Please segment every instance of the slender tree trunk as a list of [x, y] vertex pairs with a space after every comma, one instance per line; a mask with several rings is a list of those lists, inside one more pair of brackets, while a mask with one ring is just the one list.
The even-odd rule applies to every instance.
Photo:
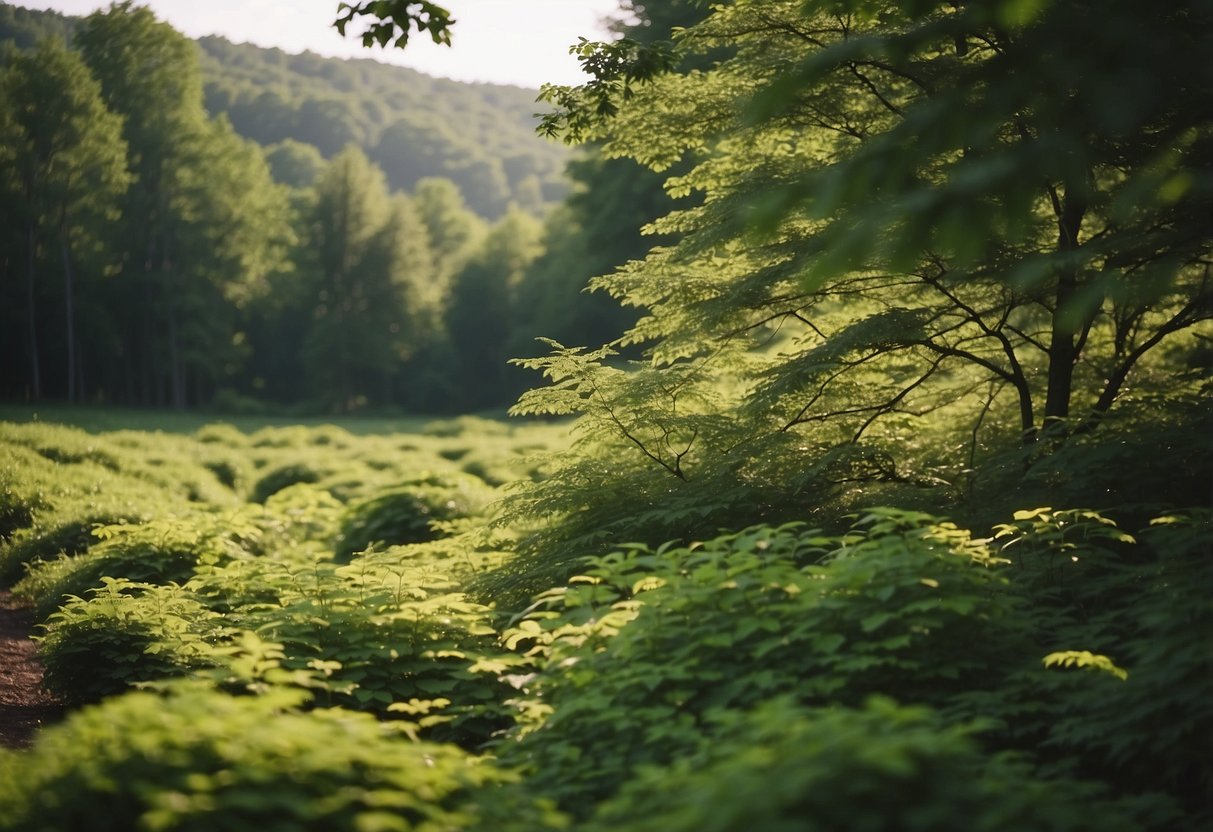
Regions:
[[66, 225], [61, 218], [60, 229], [61, 253], [63, 262], [66, 324], [67, 372], [67, 402], [72, 405], [77, 402], [78, 394], [76, 385], [77, 379], [77, 352], [75, 332], [74, 287]]
[[1069, 416], [1069, 408], [1072, 391], [1073, 371], [1077, 355], [1073, 329], [1063, 325], [1063, 312], [1072, 301], [1076, 287], [1075, 277], [1071, 272], [1060, 276], [1056, 296], [1056, 307], [1053, 313], [1049, 351], [1049, 362], [1044, 417], [1045, 429]]
[[27, 232], [28, 257], [27, 266], [27, 296], [28, 332], [31, 367], [31, 385], [32, 397], [35, 401], [41, 399], [41, 384], [37, 330], [35, 283], [36, 257], [36, 223], [31, 220], [28, 225]]
[[[1046, 397], [1044, 409], [1044, 427], [1046, 431], [1068, 418], [1073, 387], [1073, 374], [1078, 355], [1076, 335], [1083, 327], [1075, 327], [1072, 305], [1079, 287], [1077, 267], [1067, 263], [1058, 280], [1052, 319]], [[1086, 211], [1085, 200], [1068, 187], [1064, 198], [1053, 197], [1058, 226], [1058, 251], [1065, 253], [1078, 249], [1082, 222]]]

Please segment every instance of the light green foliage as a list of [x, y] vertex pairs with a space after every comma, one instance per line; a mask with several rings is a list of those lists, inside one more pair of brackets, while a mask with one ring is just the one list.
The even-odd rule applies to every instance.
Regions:
[[447, 746], [413, 743], [364, 714], [342, 711], [297, 713], [299, 697], [288, 694], [235, 698], [194, 685], [182, 685], [162, 695], [139, 693], [112, 699], [101, 706], [77, 713], [67, 723], [46, 732], [34, 750], [23, 755], [0, 751], [0, 828], [17, 832], [70, 829], [91, 832], [146, 830], [358, 830], [536, 830], [562, 828], [557, 816], [515, 790], [512, 776]]
[[19, 577], [24, 564], [56, 558], [60, 553], [79, 554], [97, 539], [91, 534], [94, 526], [142, 521], [158, 514], [190, 512], [192, 503], [205, 502], [218, 506], [232, 506], [236, 496], [219, 482], [212, 470], [195, 460], [208, 458], [206, 453], [195, 453], [196, 445], [181, 437], [125, 432], [102, 439], [78, 430], [51, 425], [0, 423], [0, 481], [11, 518], [6, 541], [0, 544], [0, 572], [8, 581]]
[[[50, 686], [70, 703], [93, 702], [140, 684], [197, 672], [234, 692], [284, 685], [303, 688], [323, 707], [343, 704], [401, 722], [412, 732], [478, 747], [513, 720], [504, 702], [512, 690], [492, 672], [476, 669], [483, 656], [497, 652], [492, 611], [463, 597], [462, 582], [503, 560], [474, 525], [495, 493], [481, 479], [459, 471], [455, 462], [480, 460], [482, 443], [494, 448], [484, 459], [504, 476], [515, 470], [505, 459], [510, 446], [544, 447], [557, 433], [551, 429], [515, 427], [471, 419], [435, 425], [427, 434], [360, 437], [340, 428], [266, 428], [248, 436], [225, 424], [200, 429], [193, 438], [125, 431], [98, 436], [47, 425], [5, 425], [5, 449], [29, 463], [13, 468], [7, 493], [29, 496], [11, 499], [13, 522], [23, 524], [4, 553], [13, 567], [40, 554], [17, 591], [34, 601], [46, 629], [42, 648]], [[189, 482], [141, 479], [161, 457], [171, 469], [211, 477], [206, 464], [220, 455], [268, 471], [247, 496], [259, 501], [228, 509], [236, 495], [216, 485], [224, 499], [190, 504], [169, 487], [188, 490]], [[60, 515], [75, 517], [94, 488], [138, 492], [151, 518], [119, 525], [66, 525], [50, 537], [37, 531]], [[263, 490], [295, 469], [316, 473], [317, 482]], [[442, 538], [424, 546], [389, 546], [438, 536]]]
[[245, 560], [201, 570], [186, 588], [210, 607], [223, 611], [223, 626], [254, 632], [277, 645], [281, 652], [274, 665], [289, 673], [287, 681], [315, 692], [318, 706], [341, 705], [386, 716], [397, 715], [412, 726], [410, 731], [476, 748], [507, 723], [508, 711], [500, 704], [508, 691], [493, 675], [472, 671], [481, 654], [494, 648], [490, 609], [464, 599], [455, 576], [463, 569], [468, 555], [447, 563], [453, 552], [438, 549], [436, 559], [422, 550], [401, 547], [367, 555], [344, 567], [327, 561], [286, 557]]
[[493, 498], [492, 491], [479, 479], [469, 475], [449, 476], [443, 477], [427, 477], [414, 484], [374, 495], [351, 506], [342, 520], [340, 536], [335, 546], [337, 559], [345, 560], [375, 544], [391, 545], [426, 542], [440, 535], [442, 524], [482, 514], [486, 506]]
[[180, 676], [218, 663], [206, 639], [208, 629], [220, 626], [217, 615], [181, 591], [177, 584], [161, 586], [105, 576], [99, 579], [99, 586], [82, 597], [73, 597], [47, 618], [40, 651], [45, 668], [45, 685], [72, 705], [93, 703], [128, 690], [134, 684]]
[[601, 796], [623, 781], [637, 764], [669, 761], [704, 742], [713, 710], [750, 708], [775, 696], [791, 696], [808, 705], [859, 704], [868, 694], [885, 693], [906, 701], [946, 704], [953, 695], [995, 684], [1002, 665], [1024, 649], [996, 560], [963, 530], [924, 515], [882, 509], [862, 517], [852, 533], [836, 538], [797, 526], [758, 527], [684, 548], [635, 548], [591, 561], [586, 576], [541, 597], [536, 610], [507, 636], [506, 644], [524, 645], [539, 659], [540, 675], [528, 685], [553, 712], [515, 749], [571, 807], [587, 795]]
[[97, 540], [79, 557], [39, 562], [16, 588], [18, 593], [35, 600], [37, 617], [44, 620], [71, 596], [82, 597], [91, 589], [102, 586], [102, 576], [120, 576], [131, 581], [154, 584], [183, 583], [200, 563], [219, 563], [242, 552], [242, 538], [255, 539], [261, 532], [248, 518], [229, 512], [224, 514], [195, 514], [172, 518], [157, 518], [138, 524], [95, 527], [90, 534]]

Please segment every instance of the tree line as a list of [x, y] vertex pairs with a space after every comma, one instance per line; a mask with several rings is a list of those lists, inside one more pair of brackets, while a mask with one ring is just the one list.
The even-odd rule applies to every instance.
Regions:
[[601, 340], [617, 331], [632, 317], [608, 299], [579, 293], [587, 278], [646, 250], [638, 228], [662, 212], [660, 183], [634, 165], [622, 167], [588, 152], [570, 169], [575, 193], [545, 224], [515, 205], [493, 223], [471, 210], [458, 184], [444, 177], [420, 177], [406, 194], [355, 144], [326, 160], [298, 141], [263, 147], [239, 135], [226, 115], [208, 116], [197, 54], [192, 43], [147, 10], [124, 2], [87, 18], [75, 29], [71, 48], [53, 36], [11, 56], [0, 79], [3, 297], [3, 347], [11, 359], [0, 372], [0, 396], [180, 407], [207, 405], [254, 409], [266, 403], [328, 412], [392, 406], [426, 413], [504, 406], [526, 386], [529, 375], [506, 364], [511, 356], [533, 354], [536, 334]]

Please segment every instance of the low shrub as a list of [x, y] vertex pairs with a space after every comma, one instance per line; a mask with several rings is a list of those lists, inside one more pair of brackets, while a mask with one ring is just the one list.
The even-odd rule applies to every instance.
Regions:
[[86, 598], [73, 597], [47, 619], [40, 652], [45, 667], [44, 684], [71, 705], [94, 703], [129, 689], [134, 684], [181, 676], [219, 663], [206, 637], [219, 638], [217, 616], [174, 584], [159, 586], [106, 577]]
[[506, 635], [506, 645], [530, 650], [540, 672], [527, 686], [542, 717], [538, 728], [501, 753], [529, 761], [562, 802], [572, 806], [610, 794], [638, 764], [667, 762], [704, 742], [706, 716], [717, 709], [746, 709], [783, 694], [807, 705], [858, 704], [872, 694], [894, 695], [910, 702], [946, 703], [951, 696], [996, 684], [1004, 665], [1032, 656], [1008, 618], [1013, 608], [996, 560], [965, 531], [929, 516], [886, 509], [864, 515], [852, 533], [834, 538], [797, 525], [752, 528], [689, 547], [654, 549], [638, 546], [595, 560], [585, 576], [541, 598], [537, 610]]
[[253, 502], [264, 503], [268, 498], [289, 486], [302, 483], [309, 484], [318, 482], [325, 473], [306, 463], [293, 462], [280, 465], [270, 469], [259, 478], [252, 487], [249, 499]]
[[491, 500], [494, 494], [482, 481], [470, 476], [449, 474], [429, 477], [424, 480], [380, 493], [352, 505], [343, 519], [335, 550], [338, 560], [348, 561], [354, 554], [365, 550], [373, 544], [394, 545], [427, 542], [442, 535], [436, 524], [466, 518], [480, 514]]
[[726, 832], [748, 829], [770, 832], [878, 832], [1006, 832], [1010, 830], [1136, 832], [1166, 829], [1175, 818], [1174, 807], [1161, 797], [1117, 802], [1099, 785], [1069, 780], [1041, 780], [1024, 760], [984, 752], [968, 727], [952, 725], [926, 708], [902, 708], [891, 700], [876, 698], [858, 708], [800, 709], [781, 699], [749, 712], [719, 714], [713, 742], [665, 767], [644, 769], [626, 784], [617, 797], [605, 804], [585, 829], [595, 832], [624, 829], [634, 832]]
[[448, 746], [411, 742], [367, 715], [335, 710], [300, 713], [291, 710], [299, 698], [279, 692], [265, 697], [234, 697], [196, 685], [178, 686], [161, 695], [134, 692], [72, 715], [64, 724], [45, 730], [32, 750], [23, 754], [0, 752], [0, 828], [9, 832], [68, 830], [75, 832], [128, 832], [135, 829], [175, 832], [247, 831], [270, 832], [355, 832], [409, 830], [478, 830], [500, 832], [534, 832], [562, 828], [561, 818], [517, 789], [514, 776]]
[[102, 578], [109, 577], [154, 584], [183, 583], [190, 578], [199, 561], [218, 563], [239, 551], [240, 524], [232, 517], [222, 518], [215, 515], [196, 515], [177, 518], [163, 518], [136, 525], [101, 526], [91, 532], [96, 541], [82, 556], [42, 562], [33, 566], [17, 588], [18, 593], [35, 601], [37, 618], [44, 619], [71, 596], [83, 596], [89, 590], [101, 585]]

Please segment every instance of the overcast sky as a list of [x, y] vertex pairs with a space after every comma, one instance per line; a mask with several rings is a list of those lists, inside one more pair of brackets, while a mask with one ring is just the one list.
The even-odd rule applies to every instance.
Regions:
[[[144, 0], [161, 18], [192, 38], [216, 33], [236, 42], [245, 42], [297, 52], [306, 50], [337, 57], [371, 57], [405, 65], [433, 75], [468, 81], [485, 81], [537, 88], [543, 82], [574, 84], [585, 80], [567, 48], [581, 36], [593, 40], [606, 38], [601, 19], [617, 10], [618, 0], [449, 0], [443, 4], [456, 20], [451, 48], [436, 46], [415, 34], [407, 49], [364, 49], [351, 28], [351, 37], [344, 39], [331, 27], [339, 0]], [[79, 16], [109, 5], [108, 0], [6, 0], [14, 5], [53, 10]]]

